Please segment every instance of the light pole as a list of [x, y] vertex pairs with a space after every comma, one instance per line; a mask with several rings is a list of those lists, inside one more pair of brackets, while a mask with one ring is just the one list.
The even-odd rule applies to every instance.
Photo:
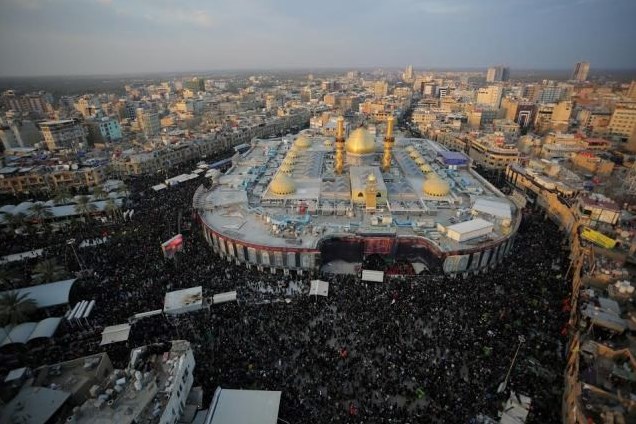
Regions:
[[517, 348], [514, 356], [511, 363], [505, 378], [503, 382], [501, 383], [500, 384], [498, 388], [497, 393], [502, 393], [506, 388], [510, 374], [513, 368], [519, 351], [521, 346], [525, 341], [525, 337], [522, 335], [518, 336], [519, 344]]
[[80, 272], [84, 271], [83, 270], [83, 265], [80, 260], [77, 254], [74, 246], [75, 240], [74, 238], [67, 240], [67, 245], [69, 245], [75, 257], [80, 268]]

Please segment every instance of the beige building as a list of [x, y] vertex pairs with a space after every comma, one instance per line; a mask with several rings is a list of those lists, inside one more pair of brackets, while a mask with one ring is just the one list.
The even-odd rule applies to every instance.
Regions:
[[636, 126], [636, 105], [624, 104], [620, 105], [617, 105], [612, 115], [609, 126], [609, 134], [613, 136], [617, 136], [623, 139], [627, 139], [631, 137]]
[[552, 111], [551, 122], [551, 129], [559, 131], [563, 131], [567, 130], [572, 112], [572, 101], [561, 101], [555, 105]]
[[600, 175], [610, 175], [613, 171], [615, 164], [610, 161], [602, 159], [593, 153], [585, 152], [579, 152], [572, 157], [571, 160], [574, 165], [579, 168], [592, 173]]
[[472, 141], [469, 147], [469, 156], [473, 159], [475, 163], [489, 169], [505, 169], [509, 164], [519, 162], [519, 152], [515, 143], [508, 142], [502, 133], [493, 133]]
[[137, 111], [137, 117], [138, 125], [140, 129], [147, 137], [151, 136], [158, 135], [160, 131], [160, 121], [157, 113], [149, 111], [139, 108]]
[[77, 148], [79, 145], [87, 142], [85, 131], [79, 122], [73, 119], [68, 120], [46, 121], [38, 124], [43, 135], [45, 144], [48, 150], [52, 150], [58, 148]]
[[75, 170], [62, 168], [58, 169], [42, 166], [37, 167], [26, 171], [16, 169], [11, 172], [6, 172], [0, 175], [0, 193], [17, 194], [17, 193], [50, 192], [62, 187], [69, 188], [87, 188], [102, 184], [106, 179], [107, 175], [105, 167], [92, 167], [80, 168]]
[[632, 99], [636, 99], [636, 80], [633, 80], [630, 85], [627, 92], [627, 97], [631, 98]]
[[378, 98], [385, 97], [388, 93], [388, 83], [385, 81], [376, 81], [373, 87], [374, 89], [374, 96]]
[[491, 85], [491, 86], [480, 88], [477, 93], [476, 102], [479, 105], [488, 106], [497, 109], [500, 107], [501, 103], [503, 90], [501, 86]]
[[575, 66], [572, 74], [572, 78], [571, 79], [579, 82], [583, 82], [587, 80], [587, 78], [589, 70], [589, 66], [590, 66], [589, 62], [578, 62]]

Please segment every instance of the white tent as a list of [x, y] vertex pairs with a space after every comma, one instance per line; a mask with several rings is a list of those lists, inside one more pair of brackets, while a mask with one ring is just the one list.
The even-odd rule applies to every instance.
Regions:
[[329, 283], [325, 281], [319, 280], [312, 280], [309, 294], [312, 295], [316, 295], [328, 297], [329, 286]]
[[43, 253], [43, 249], [37, 249], [32, 251], [15, 254], [4, 256], [0, 259], [0, 264], [8, 263], [18, 261], [40, 257]]
[[207, 424], [277, 424], [281, 393], [281, 391], [240, 390], [224, 389], [219, 386], [216, 390], [206, 417], [204, 421]]
[[498, 218], [505, 219], [511, 219], [512, 215], [511, 210], [511, 206], [507, 201], [484, 198], [477, 198], [471, 210], [481, 213], [487, 214]]
[[129, 321], [133, 320], [134, 321], [145, 318], [158, 315], [162, 313], [164, 311], [161, 309], [157, 309], [159, 310], [154, 310], [135, 314], [130, 319], [129, 317]]
[[121, 324], [107, 327], [103, 329], [102, 335], [102, 339], [100, 345], [101, 346], [124, 341], [128, 340], [131, 328], [130, 324]]
[[494, 226], [491, 222], [478, 218], [451, 225], [446, 228], [448, 238], [458, 242], [463, 242], [490, 234], [493, 230]]
[[384, 280], [384, 273], [383, 271], [363, 270], [362, 271], [362, 281], [383, 282]]
[[[23, 288], [15, 290], [20, 294], [27, 293], [29, 298], [35, 300], [37, 307], [42, 308], [61, 305], [68, 303], [70, 290], [76, 279], [70, 279], [62, 281]], [[10, 291], [1, 292], [0, 295], [10, 292]]]
[[23, 323], [12, 328], [8, 326], [4, 328], [0, 328], [0, 346], [15, 343], [19, 343], [24, 344], [32, 340], [39, 338], [51, 338], [54, 334], [63, 318], [61, 317], [50, 317], [38, 322], [29, 322]]
[[33, 331], [28, 338], [27, 341], [30, 341], [37, 338], [51, 338], [54, 334], [58, 327], [62, 319], [61, 317], [50, 317], [52, 318], [47, 318], [39, 322], [36, 326]]
[[168, 187], [164, 184], [163, 183], [153, 186], [152, 187], [153, 190], [155, 191], [159, 191], [167, 188]]
[[203, 308], [203, 303], [202, 286], [198, 286], [190, 288], [166, 293], [164, 303], [164, 313], [169, 314], [179, 314], [191, 312], [199, 310]]
[[13, 328], [5, 339], [0, 344], [2, 346], [13, 343], [18, 343], [25, 344], [36, 327], [38, 323], [32, 322], [27, 322], [18, 325]]
[[226, 303], [226, 302], [235, 301], [237, 300], [237, 293], [236, 291], [233, 291], [229, 292], [221, 293], [213, 295], [213, 304]]

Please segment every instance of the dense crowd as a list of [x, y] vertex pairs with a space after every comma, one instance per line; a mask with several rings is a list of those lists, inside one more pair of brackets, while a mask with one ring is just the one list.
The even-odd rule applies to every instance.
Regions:
[[[289, 423], [374, 422], [422, 422], [461, 423], [476, 422], [480, 414], [495, 417], [511, 390], [532, 397], [532, 408], [528, 422], [545, 423], [559, 422], [564, 348], [561, 332], [567, 313], [561, 306], [569, 288], [564, 276], [568, 265], [558, 228], [537, 212], [526, 211], [511, 255], [494, 270], [481, 275], [452, 277], [426, 274], [392, 278], [384, 283], [363, 283], [354, 275], [321, 275], [330, 285], [328, 297], [309, 296], [309, 277], [274, 275], [247, 269], [217, 258], [205, 241], [192, 212], [192, 195], [202, 180], [198, 179], [156, 192], [149, 188], [163, 176], [136, 178], [129, 185], [131, 195], [126, 207], [134, 209], [134, 217], [106, 227], [109, 242], [80, 251], [82, 263], [93, 275], [78, 281], [71, 292], [71, 304], [84, 300], [96, 299], [91, 330], [68, 329], [47, 352], [46, 357], [23, 352], [22, 362], [34, 366], [74, 358], [98, 351], [102, 327], [123, 323], [134, 314], [162, 308], [166, 291], [202, 285], [205, 296], [237, 289], [240, 302], [215, 305], [203, 311], [169, 319], [160, 314], [134, 323], [129, 342], [106, 347], [116, 367], [125, 365], [131, 347], [178, 338], [191, 341], [196, 359], [195, 385], [202, 385], [208, 401], [216, 387], [282, 390], [280, 417]], [[163, 259], [159, 244], [187, 228], [184, 250], [173, 260]], [[512, 363], [512, 370], [504, 391], [497, 392]], [[104, 234], [97, 223], [88, 234]]]

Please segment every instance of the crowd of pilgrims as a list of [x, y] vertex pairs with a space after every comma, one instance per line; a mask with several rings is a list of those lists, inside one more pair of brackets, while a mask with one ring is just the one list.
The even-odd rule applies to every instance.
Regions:
[[[525, 211], [511, 256], [493, 270], [477, 275], [452, 277], [427, 273], [405, 277], [393, 277], [382, 283], [361, 282], [357, 275], [272, 275], [232, 264], [216, 256], [206, 242], [193, 215], [192, 198], [203, 177], [157, 192], [149, 188], [166, 176], [138, 177], [129, 182], [130, 197], [124, 209], [135, 209], [132, 219], [119, 219], [104, 226], [96, 222], [73, 230], [81, 233], [49, 236], [53, 245], [44, 252], [73, 268], [72, 258], [62, 258], [65, 238], [109, 237], [107, 243], [77, 251], [84, 266], [92, 275], [78, 280], [71, 292], [71, 305], [82, 300], [97, 300], [87, 328], [65, 328], [46, 350], [46, 355], [20, 351], [20, 363], [35, 367], [107, 350], [115, 366], [125, 367], [132, 347], [176, 339], [190, 340], [195, 354], [195, 386], [201, 385], [208, 402], [216, 387], [282, 391], [279, 417], [289, 423], [397, 423], [420, 422], [457, 423], [481, 422], [481, 416], [495, 417], [512, 391], [532, 397], [529, 423], [560, 422], [562, 374], [564, 367], [564, 325], [568, 316], [562, 300], [568, 296], [567, 257], [558, 228], [537, 211]], [[165, 292], [202, 285], [204, 297], [237, 289], [238, 300], [174, 318], [159, 315], [135, 321], [128, 342], [99, 347], [101, 330], [106, 326], [124, 323], [136, 313], [162, 309]], [[185, 249], [173, 260], [164, 259], [159, 245], [182, 229]], [[330, 283], [328, 297], [308, 296], [310, 278], [321, 278]], [[504, 391], [497, 393], [512, 363], [512, 369]]]

